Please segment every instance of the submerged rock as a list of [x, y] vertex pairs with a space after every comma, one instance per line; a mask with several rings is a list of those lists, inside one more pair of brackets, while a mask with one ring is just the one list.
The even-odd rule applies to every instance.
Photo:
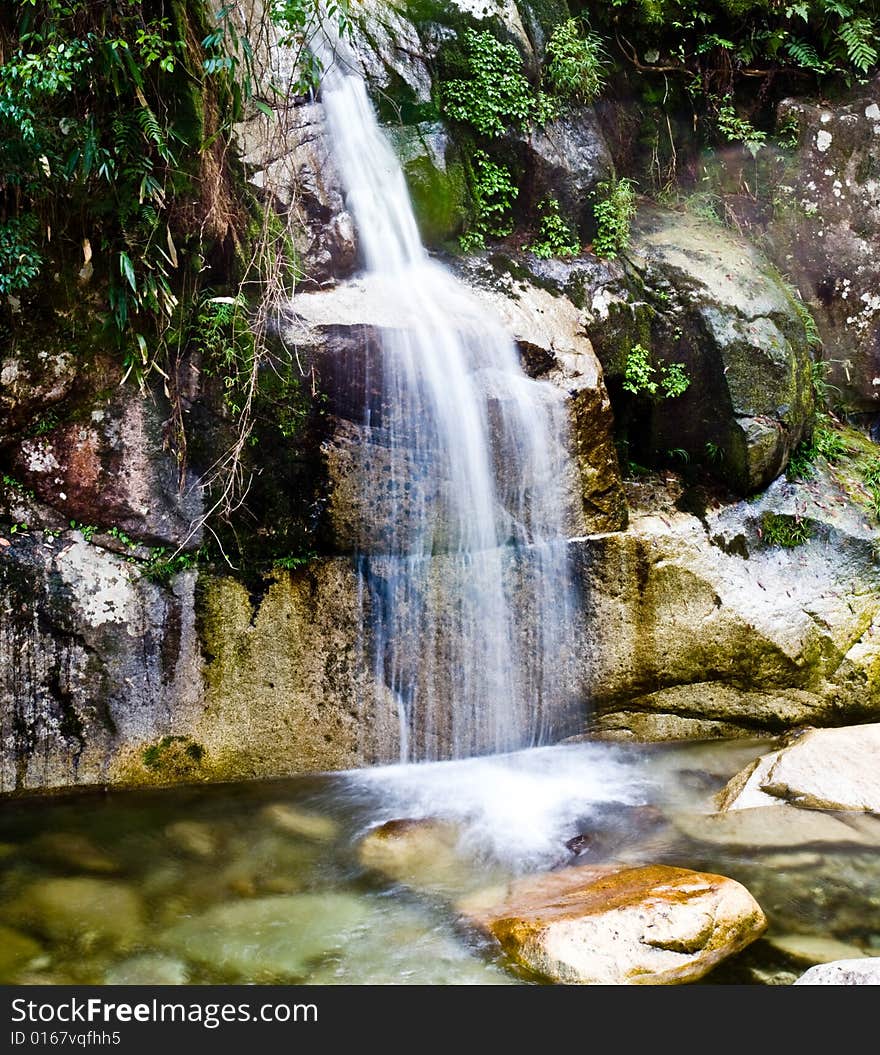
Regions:
[[106, 985], [183, 985], [189, 983], [189, 972], [186, 965], [178, 960], [156, 954], [143, 954], [126, 959], [108, 968], [104, 980]]
[[18, 973], [33, 966], [35, 962], [43, 955], [43, 947], [32, 938], [10, 927], [0, 925], [0, 982], [7, 984], [17, 981]]
[[739, 810], [755, 804], [779, 801], [810, 809], [853, 811], [880, 814], [880, 723], [850, 727], [809, 730], [782, 749], [758, 760], [749, 769], [735, 777], [718, 799], [721, 810]]
[[827, 844], [833, 846], [878, 847], [877, 834], [866, 832], [839, 816], [813, 811], [794, 809], [781, 802], [777, 805], [737, 810], [713, 814], [696, 814], [680, 813], [673, 818], [678, 829], [693, 840], [717, 846], [746, 847], [756, 851], [771, 848], [792, 848]]
[[96, 878], [73, 877], [39, 880], [31, 884], [12, 901], [1, 907], [4, 918], [30, 929], [52, 941], [89, 948], [99, 946], [118, 948], [130, 947], [142, 936], [144, 924], [143, 908], [139, 897], [131, 887], [118, 882]]
[[368, 832], [357, 845], [357, 858], [362, 866], [387, 878], [414, 888], [432, 893], [455, 895], [466, 885], [469, 874], [468, 859], [461, 845], [461, 832], [454, 823], [429, 818], [391, 820]]
[[269, 804], [261, 810], [260, 817], [277, 830], [318, 842], [331, 842], [337, 837], [339, 829], [337, 823], [330, 817], [306, 811], [280, 802]]
[[372, 913], [367, 902], [352, 895], [327, 892], [263, 898], [220, 904], [203, 913], [184, 920], [159, 935], [160, 946], [193, 962], [206, 964], [213, 970], [254, 983], [304, 981], [312, 965], [346, 947], [371, 921]]
[[26, 854], [36, 860], [63, 870], [110, 874], [120, 871], [119, 863], [99, 847], [85, 834], [74, 832], [59, 831], [42, 833], [29, 843], [25, 849]]
[[561, 984], [672, 984], [693, 981], [706, 975], [720, 961], [746, 947], [766, 930], [767, 919], [747, 888], [722, 876], [659, 865], [617, 871], [590, 867], [570, 868], [551, 874], [526, 877], [496, 891], [482, 892], [457, 906], [466, 920], [494, 939], [519, 964], [542, 977]]
[[765, 939], [771, 947], [781, 953], [789, 960], [800, 966], [811, 966], [821, 964], [829, 964], [833, 961], [858, 959], [870, 955], [853, 945], [831, 938], [815, 935], [791, 934], [773, 935]]

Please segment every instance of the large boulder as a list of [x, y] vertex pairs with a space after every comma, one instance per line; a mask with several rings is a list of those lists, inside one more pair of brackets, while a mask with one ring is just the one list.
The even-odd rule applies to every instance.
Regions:
[[[813, 407], [811, 356], [805, 326], [793, 295], [773, 267], [755, 247], [719, 227], [683, 214], [645, 207], [636, 218], [630, 252], [647, 300], [655, 307], [650, 329], [648, 363], [657, 372], [679, 362], [690, 382], [684, 393], [663, 398], [643, 396], [621, 416], [627, 421], [627, 442], [634, 458], [653, 465], [682, 451], [690, 462], [699, 463], [744, 495], [763, 489], [785, 469], [792, 450], [808, 435]], [[607, 377], [623, 380], [631, 349], [621, 348], [615, 361], [602, 361]]]
[[[877, 643], [880, 605], [875, 559], [877, 533], [856, 503], [825, 473], [803, 484], [778, 479], [760, 498], [723, 505], [709, 500], [693, 512], [682, 512], [695, 497], [674, 487], [652, 492], [648, 481], [630, 483], [632, 518], [627, 532], [592, 535], [573, 544], [583, 582], [585, 681], [593, 707], [592, 731], [608, 738], [653, 740], [770, 734], [805, 725], [835, 725], [867, 721], [880, 710], [880, 654]], [[798, 544], [783, 547], [766, 528], [768, 516], [803, 528]], [[637, 496], [648, 490], [647, 509]]]
[[775, 260], [795, 281], [814, 314], [824, 344], [822, 355], [828, 366], [828, 382], [835, 387], [834, 399], [851, 412], [875, 418], [880, 408], [880, 183], [880, 129], [879, 78], [857, 89], [841, 102], [788, 98], [779, 104], [777, 122], [797, 127], [797, 145], [787, 161], [775, 193], [775, 213], [767, 231], [768, 246]]
[[744, 948], [761, 935], [768, 925], [763, 912], [746, 887], [726, 877], [660, 865], [618, 871], [583, 866], [514, 881], [506, 890], [483, 891], [458, 904], [464, 918], [496, 942], [517, 963], [546, 980], [564, 984], [676, 984], [701, 979], [721, 961]]

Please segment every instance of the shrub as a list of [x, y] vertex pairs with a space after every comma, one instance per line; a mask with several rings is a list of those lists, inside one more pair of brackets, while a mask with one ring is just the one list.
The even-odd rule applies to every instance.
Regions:
[[596, 255], [602, 258], [614, 259], [627, 249], [630, 243], [631, 223], [636, 211], [634, 181], [628, 178], [622, 178], [600, 182], [594, 194], [595, 202], [593, 210], [598, 230], [593, 241], [593, 249]]

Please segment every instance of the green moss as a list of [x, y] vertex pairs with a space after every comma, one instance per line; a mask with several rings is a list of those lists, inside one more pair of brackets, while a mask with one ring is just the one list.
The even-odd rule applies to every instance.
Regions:
[[165, 736], [155, 743], [144, 748], [141, 753], [142, 765], [153, 774], [171, 780], [187, 780], [199, 775], [205, 756], [205, 751], [202, 745], [185, 736]]

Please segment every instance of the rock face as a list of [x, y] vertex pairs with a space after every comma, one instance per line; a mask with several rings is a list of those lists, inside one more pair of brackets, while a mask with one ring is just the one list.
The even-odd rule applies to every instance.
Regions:
[[797, 737], [792, 744], [757, 760], [751, 768], [735, 777], [718, 799], [721, 810], [738, 810], [751, 807], [758, 800], [766, 804], [774, 800], [810, 809], [880, 813], [880, 774], [877, 763], [880, 756], [880, 725], [873, 724], [832, 729], [812, 729]]
[[875, 417], [880, 409], [880, 179], [880, 106], [878, 100], [880, 81], [876, 77], [870, 85], [853, 92], [848, 100], [835, 104], [788, 98], [779, 105], [778, 121], [797, 124], [799, 142], [787, 165], [776, 193], [776, 212], [767, 234], [773, 257], [795, 279], [805, 300], [813, 310], [824, 343], [823, 356], [828, 365], [828, 381], [839, 390], [841, 402], [851, 411]]
[[[654, 208], [642, 210], [634, 227], [633, 248], [646, 298], [657, 305], [649, 333], [655, 365], [681, 363], [691, 383], [682, 396], [650, 400], [628, 440], [635, 455], [683, 449], [691, 460], [705, 464], [744, 495], [766, 487], [786, 466], [790, 453], [807, 432], [813, 405], [810, 352], [805, 330], [791, 294], [769, 264], [755, 248], [720, 229], [680, 214], [665, 213]], [[608, 375], [625, 372], [626, 363], [603, 363]]]
[[[880, 604], [873, 556], [876, 533], [864, 520], [864, 514], [829, 479], [818, 476], [810, 485], [776, 481], [758, 500], [707, 507], [699, 516], [677, 510], [673, 491], [666, 504], [655, 494], [651, 499], [657, 512], [633, 512], [628, 531], [588, 537], [573, 543], [580, 562], [585, 602], [584, 651], [591, 658], [584, 674], [594, 709], [594, 731], [611, 738], [670, 739], [779, 732], [800, 725], [826, 725], [867, 721], [879, 711], [877, 632]], [[761, 530], [767, 512], [791, 518], [802, 517], [811, 534], [803, 544], [789, 549], [772, 543]]]
[[[376, 280], [358, 279], [326, 292], [301, 294], [294, 299], [287, 334], [316, 363], [338, 422], [324, 450], [330, 479], [329, 523], [333, 547], [344, 553], [356, 549], [382, 553], [392, 535], [404, 531], [397, 494], [387, 508], [385, 484], [388, 478], [413, 479], [420, 469], [406, 462], [406, 451], [394, 456], [382, 438], [382, 430], [363, 426], [364, 408], [370, 397], [370, 380], [380, 368], [377, 329], [404, 329], [411, 324], [396, 307], [393, 289]], [[529, 373], [566, 392], [572, 451], [569, 492], [569, 534], [618, 529], [626, 523], [626, 507], [612, 435], [613, 418], [600, 367], [582, 325], [581, 313], [565, 296], [553, 296], [527, 283], [490, 279], [478, 263], [461, 271], [476, 298], [516, 341]], [[438, 480], [433, 500], [442, 506], [444, 481]], [[471, 307], [462, 301], [462, 325]], [[499, 508], [500, 521], [510, 514]], [[373, 480], [378, 488], [363, 490]]]
[[739, 883], [721, 876], [659, 865], [618, 871], [580, 867], [516, 881], [493, 902], [492, 892], [479, 894], [458, 906], [467, 920], [494, 938], [515, 961], [543, 978], [561, 984], [675, 984], [703, 978], [718, 962], [747, 946], [764, 932], [768, 922], [753, 896]]
[[542, 127], [532, 130], [525, 141], [528, 182], [526, 189], [530, 201], [535, 205], [548, 196], [554, 197], [559, 203], [562, 214], [572, 219], [585, 240], [593, 233], [592, 197], [599, 183], [613, 176], [613, 162], [592, 107], [577, 107]]
[[119, 744], [138, 742], [169, 730], [200, 692], [199, 653], [194, 624], [194, 575], [180, 575], [172, 588], [164, 588], [142, 577], [122, 556], [86, 542], [78, 531], [55, 538], [35, 532], [14, 537], [14, 542], [0, 551], [0, 637], [4, 661], [0, 668], [2, 755], [0, 790], [100, 782], [108, 777], [108, 764]]
[[165, 546], [183, 544], [192, 550], [201, 542], [201, 532], [190, 530], [202, 512], [202, 495], [192, 475], [181, 484], [174, 459], [163, 452], [169, 411], [131, 386], [77, 408], [75, 420], [60, 422], [40, 435], [20, 438], [11, 460], [11, 474], [24, 487], [34, 491], [38, 499], [56, 508], [62, 516], [83, 525], [110, 527], [146, 543]]

